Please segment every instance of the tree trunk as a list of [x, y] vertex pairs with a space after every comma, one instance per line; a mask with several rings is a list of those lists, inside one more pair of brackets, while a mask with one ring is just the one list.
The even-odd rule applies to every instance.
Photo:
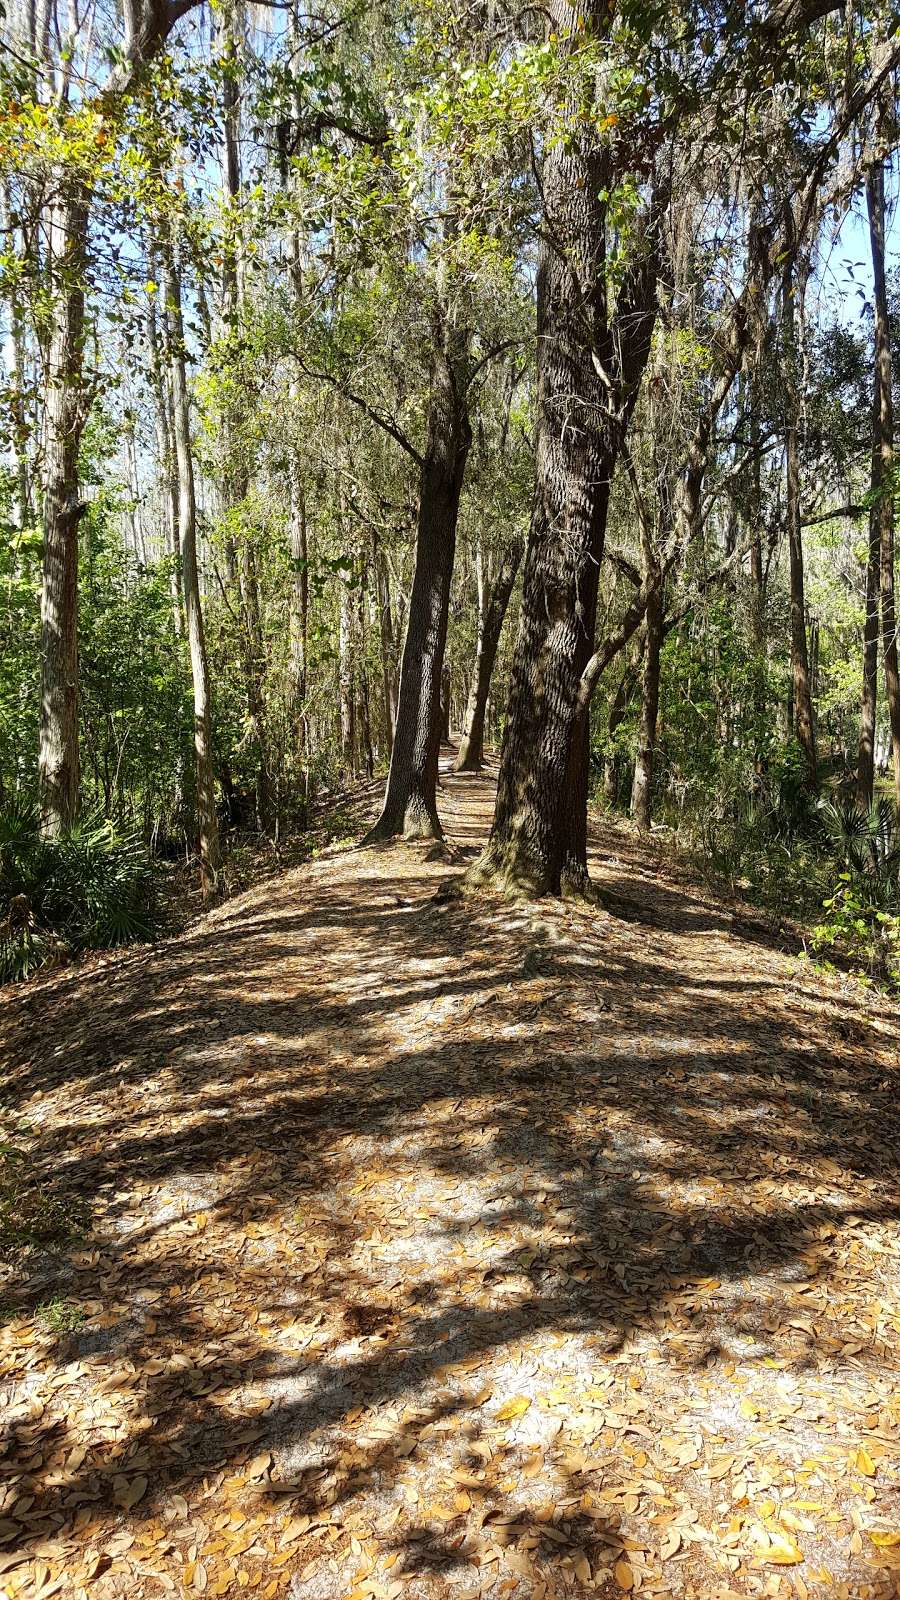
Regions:
[[172, 256], [166, 262], [164, 290], [167, 313], [173, 411], [174, 450], [178, 481], [179, 537], [182, 561], [183, 591], [193, 690], [198, 826], [202, 890], [205, 898], [214, 890], [221, 857], [215, 803], [212, 757], [211, 693], [198, 574], [196, 508], [185, 361], [180, 278]]
[[492, 675], [502, 629], [524, 548], [524, 539], [515, 537], [503, 549], [499, 569], [491, 588], [490, 596], [479, 626], [475, 664], [465, 720], [455, 767], [458, 772], [479, 770], [483, 763], [484, 728], [486, 711]]
[[[872, 489], [871, 526], [877, 522], [879, 551], [881, 615], [885, 688], [891, 737], [896, 805], [900, 806], [900, 671], [898, 665], [895, 601], [893, 482], [894, 444], [890, 326], [885, 277], [885, 224], [884, 163], [880, 161], [869, 170], [867, 182], [867, 201], [873, 270], [875, 315], [875, 391], [873, 417]], [[866, 625], [870, 621], [867, 607]]]
[[[292, 452], [289, 492], [289, 538], [292, 579], [290, 607], [289, 705], [299, 728], [306, 725], [305, 704], [307, 688], [309, 588], [308, 555], [308, 541], [305, 500], [299, 459]], [[301, 733], [297, 746], [305, 751], [305, 740]]]
[[879, 502], [874, 498], [876, 479], [880, 465], [880, 451], [873, 441], [872, 477], [873, 501], [870, 508], [863, 639], [863, 671], [857, 773], [857, 792], [859, 803], [867, 808], [872, 805], [874, 785], [874, 746], [876, 729], [881, 535]]
[[78, 729], [79, 666], [78, 661], [78, 528], [86, 506], [79, 500], [78, 455], [87, 410], [83, 379], [84, 283], [87, 261], [88, 193], [81, 187], [64, 187], [53, 209], [50, 227], [49, 271], [53, 322], [48, 362], [45, 416], [44, 523], [43, 582], [41, 612], [41, 711], [38, 767], [43, 825], [46, 834], [54, 838], [71, 825], [78, 813], [80, 781]]
[[340, 739], [342, 766], [346, 775], [355, 776], [355, 725], [353, 685], [352, 599], [348, 581], [340, 578], [339, 634], [338, 641], [339, 651], [338, 660], [340, 729]]
[[[218, 42], [222, 65], [223, 182], [229, 203], [223, 253], [222, 308], [225, 337], [241, 332], [245, 319], [245, 265], [241, 207], [242, 183], [240, 156], [240, 105], [238, 87], [241, 36], [238, 12], [233, 8], [221, 15], [218, 25]], [[234, 549], [234, 534], [228, 525], [228, 571], [237, 574], [240, 599], [243, 637], [241, 654], [249, 736], [256, 751], [256, 815], [258, 828], [265, 829], [271, 818], [270, 763], [266, 722], [265, 683], [266, 652], [262, 626], [254, 555], [248, 532], [238, 518], [240, 549]], [[239, 424], [238, 402], [226, 397], [222, 415], [224, 496], [228, 511], [240, 510], [247, 498], [250, 475]], [[231, 360], [240, 359], [234, 351]]]
[[807, 785], [813, 791], [817, 786], [817, 762], [805, 608], [805, 590], [800, 498], [799, 430], [801, 409], [797, 346], [798, 298], [802, 317], [803, 271], [798, 272], [795, 249], [787, 249], [782, 278], [782, 323], [786, 412], [785, 445], [786, 467], [786, 512], [789, 554], [791, 674], [794, 729], [805, 759]]
[[377, 601], [379, 621], [381, 668], [382, 716], [384, 728], [385, 749], [389, 755], [392, 748], [394, 727], [396, 718], [396, 683], [394, 653], [395, 649], [394, 628], [391, 604], [389, 569], [383, 553], [378, 549], [373, 537], [373, 559], [377, 592]]
[[[572, 104], [573, 125], [585, 130], [551, 144], [544, 158], [542, 185], [545, 213], [537, 285], [536, 479], [533, 510], [524, 566], [520, 627], [514, 653], [494, 821], [488, 845], [471, 876], [510, 892], [537, 895], [587, 887], [586, 838], [588, 719], [578, 715], [579, 682], [592, 652], [611, 481], [649, 349], [654, 318], [657, 257], [654, 222], [649, 219], [647, 247], [635, 246], [634, 260], [620, 288], [615, 324], [609, 327], [606, 298], [606, 196], [611, 179], [609, 150], [579, 118], [581, 108]], [[583, 27], [602, 36], [609, 14], [599, 0], [551, 0], [549, 25], [562, 37], [576, 38]]]
[[460, 497], [471, 439], [467, 402], [466, 361], [468, 338], [445, 324], [436, 343], [428, 419], [427, 442], [421, 464], [415, 567], [402, 660], [396, 722], [387, 788], [381, 816], [367, 838], [374, 840], [401, 834], [408, 838], [442, 838], [442, 831], [435, 804], [441, 727], [441, 684]]
[[631, 800], [632, 815], [640, 830], [649, 831], [651, 824], [652, 784], [656, 744], [660, 682], [660, 661], [663, 636], [663, 589], [661, 583], [653, 587], [648, 598], [646, 614], [646, 637], [642, 684], [642, 698], [637, 750]]

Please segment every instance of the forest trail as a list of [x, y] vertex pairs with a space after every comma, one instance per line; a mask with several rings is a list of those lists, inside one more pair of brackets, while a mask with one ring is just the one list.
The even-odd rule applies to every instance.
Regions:
[[[900, 1114], [897, 1008], [785, 955], [700, 892], [654, 875], [652, 855], [623, 829], [599, 828], [591, 865], [608, 910], [522, 905], [442, 894], [486, 834], [493, 780], [444, 774], [438, 800], [457, 859], [420, 845], [337, 851], [254, 888], [158, 948], [94, 962], [6, 993], [0, 1011], [6, 1102], [32, 1126], [39, 1176], [73, 1211], [90, 1206], [90, 1233], [71, 1249], [6, 1271], [1, 1404], [6, 1443], [0, 1524], [0, 1592], [10, 1596], [290, 1595], [291, 1600], [599, 1594], [896, 1596], [900, 1591], [900, 1206], [897, 1185]], [[54, 1332], [36, 1309], [59, 1296], [85, 1316], [73, 1332]]]

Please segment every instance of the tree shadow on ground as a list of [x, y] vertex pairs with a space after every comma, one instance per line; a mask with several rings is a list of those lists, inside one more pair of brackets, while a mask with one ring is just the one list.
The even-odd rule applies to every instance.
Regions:
[[[624, 1545], [609, 1509], [582, 1504], [590, 1480], [578, 1471], [548, 1517], [516, 1487], [498, 1490], [485, 1466], [527, 1460], [530, 1425], [554, 1410], [544, 1397], [557, 1347], [584, 1362], [579, 1382], [629, 1349], [667, 1367], [670, 1388], [753, 1357], [794, 1372], [831, 1370], [843, 1349], [815, 1294], [828, 1291], [846, 1243], [898, 1220], [894, 1157], [900, 1131], [897, 1061], [860, 1003], [852, 1045], [811, 988], [801, 994], [782, 957], [721, 934], [720, 924], [661, 888], [659, 921], [634, 927], [577, 908], [511, 906], [488, 897], [434, 901], [448, 868], [414, 853], [361, 852], [268, 883], [156, 952], [69, 973], [9, 998], [2, 1026], [8, 1098], [25, 1107], [36, 1129], [35, 1174], [57, 1195], [92, 1199], [95, 1229], [78, 1250], [13, 1269], [3, 1295], [17, 1316], [10, 1328], [43, 1377], [40, 1405], [8, 1413], [2, 1448], [16, 1491], [2, 1511], [23, 1528], [23, 1550], [114, 1530], [136, 1480], [147, 1480], [127, 1519], [140, 1534], [162, 1516], [172, 1552], [188, 1546], [175, 1496], [202, 1503], [223, 1495], [263, 1528], [309, 1517], [300, 1567], [370, 1499], [382, 1506], [434, 1461], [484, 1447], [463, 1505], [420, 1505], [383, 1537], [404, 1575], [445, 1574], [482, 1556], [506, 1528], [520, 1560], [540, 1571], [549, 1545], [573, 1582], [578, 1551], [603, 1575]], [[49, 1345], [29, 1318], [55, 1292], [88, 1309], [85, 1329]], [[503, 1386], [522, 1387], [521, 1351], [543, 1352], [524, 1436], [502, 1421]], [[783, 1310], [799, 1282], [816, 1312], [792, 1322]], [[876, 1338], [853, 1355], [864, 1376], [885, 1364]]]

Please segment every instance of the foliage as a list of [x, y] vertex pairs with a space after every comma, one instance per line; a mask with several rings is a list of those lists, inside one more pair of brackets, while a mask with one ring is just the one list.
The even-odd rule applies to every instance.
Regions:
[[118, 833], [104, 818], [86, 818], [59, 839], [42, 838], [37, 808], [22, 800], [0, 812], [0, 981], [24, 978], [64, 954], [126, 944], [151, 938], [155, 924], [155, 899], [153, 877], [147, 851], [136, 835]]
[[823, 901], [823, 919], [813, 929], [813, 946], [818, 952], [843, 952], [871, 975], [894, 984], [900, 983], [900, 826], [894, 803], [882, 797], [868, 810], [852, 802], [827, 802], [822, 809], [823, 821], [840, 867], [831, 893]]

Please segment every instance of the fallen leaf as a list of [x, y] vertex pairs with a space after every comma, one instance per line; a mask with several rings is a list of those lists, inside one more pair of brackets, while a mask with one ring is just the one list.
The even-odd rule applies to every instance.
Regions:
[[621, 1590], [628, 1592], [633, 1589], [634, 1581], [634, 1575], [633, 1570], [629, 1562], [622, 1558], [616, 1562], [613, 1570], [615, 1578]]

